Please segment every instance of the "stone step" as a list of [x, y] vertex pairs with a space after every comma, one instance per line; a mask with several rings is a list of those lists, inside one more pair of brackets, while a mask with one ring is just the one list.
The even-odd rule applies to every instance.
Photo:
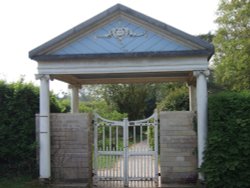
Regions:
[[[91, 188], [87, 186], [89, 185], [87, 184], [78, 184], [74, 183], [76, 184], [55, 184], [50, 187], [55, 188]], [[159, 187], [164, 188], [203, 188], [202, 186], [192, 185], [188, 184], [190, 185], [185, 184], [187, 185], [179, 184], [163, 184]], [[105, 186], [104, 187], [102, 186], [97, 186], [99, 187], [94, 186], [93, 188], [110, 188]], [[149, 188], [149, 187], [142, 187], [145, 188]], [[150, 188], [153, 188], [151, 186]], [[132, 188], [134, 187], [129, 187]]]
[[88, 184], [86, 183], [74, 183], [70, 184], [54, 184], [50, 187], [55, 188], [87, 188], [88, 186]]
[[182, 184], [163, 184], [159, 187], [164, 188], [203, 188], [198, 186], [197, 185], [191, 184], [184, 184], [186, 185]]

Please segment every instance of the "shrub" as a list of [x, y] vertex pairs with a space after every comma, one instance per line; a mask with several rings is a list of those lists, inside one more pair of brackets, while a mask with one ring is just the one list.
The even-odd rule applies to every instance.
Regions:
[[[16, 83], [8, 84], [3, 81], [0, 81], [0, 115], [1, 113], [0, 123], [0, 178], [7, 175], [20, 174], [24, 173], [32, 175], [36, 172], [36, 152], [35, 129], [35, 114], [39, 112], [39, 88], [30, 83], [24, 83], [21, 81]], [[52, 94], [51, 101], [51, 108], [52, 112], [60, 112], [60, 108], [55, 97]]]
[[187, 111], [189, 108], [189, 101], [188, 88], [184, 86], [180, 87], [177, 87], [175, 88], [171, 91], [168, 94], [158, 105], [158, 109], [162, 111]]
[[205, 153], [205, 160], [203, 165], [201, 171], [205, 173], [205, 177], [208, 187], [215, 188], [235, 188], [250, 187], [250, 137], [250, 91], [238, 93], [226, 92], [209, 96], [209, 107], [208, 138], [207, 147]]
[[123, 118], [127, 117], [127, 114], [123, 113], [123, 114], [118, 112], [111, 106], [109, 106], [105, 100], [100, 100], [98, 101], [85, 101], [80, 103], [79, 111], [82, 112], [89, 112], [93, 113], [94, 112], [98, 113], [101, 117], [111, 120], [115, 120], [122, 121], [123, 119]]

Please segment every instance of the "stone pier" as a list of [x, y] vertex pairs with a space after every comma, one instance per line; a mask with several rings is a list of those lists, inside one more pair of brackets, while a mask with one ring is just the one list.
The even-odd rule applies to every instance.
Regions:
[[[92, 151], [91, 153], [92, 145], [91, 116], [88, 114], [79, 114], [81, 113], [73, 114], [65, 114], [50, 114], [50, 120], [51, 142], [51, 181], [59, 183], [90, 183], [92, 179]], [[39, 115], [37, 115], [37, 132], [39, 132]], [[39, 136], [39, 134], [36, 135]]]
[[197, 156], [196, 152], [197, 148], [197, 138], [196, 133], [194, 129], [194, 125], [193, 121], [194, 117], [194, 113], [185, 111], [175, 111], [171, 112], [160, 112], [160, 150], [161, 180], [163, 184], [180, 183], [186, 184], [187, 183], [195, 183], [197, 179]]

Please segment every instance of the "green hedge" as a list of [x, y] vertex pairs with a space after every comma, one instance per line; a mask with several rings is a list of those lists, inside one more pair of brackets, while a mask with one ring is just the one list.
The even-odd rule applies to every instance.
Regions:
[[[31, 175], [36, 172], [36, 152], [35, 129], [35, 114], [39, 112], [39, 88], [30, 83], [26, 84], [21, 81], [16, 83], [7, 84], [6, 82], [0, 80], [0, 148], [0, 177], [25, 173]], [[51, 101], [51, 112], [59, 112], [61, 111], [58, 103], [56, 97], [52, 95], [50, 99]]]
[[250, 91], [246, 92], [237, 93], [229, 92], [224, 92], [219, 94], [211, 95], [209, 98], [209, 104], [208, 141], [205, 153], [205, 161], [201, 169], [205, 174], [206, 183], [209, 188], [243, 188], [250, 187]]

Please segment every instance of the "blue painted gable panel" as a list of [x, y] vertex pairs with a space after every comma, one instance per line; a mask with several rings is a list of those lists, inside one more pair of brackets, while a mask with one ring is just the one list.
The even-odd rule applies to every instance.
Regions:
[[123, 18], [120, 18], [106, 25], [87, 35], [82, 37], [62, 48], [54, 52], [53, 55], [62, 55], [85, 54], [93, 54], [117, 53], [150, 52], [173, 51], [180, 51], [191, 50], [191, 49], [174, 41], [160, 35], [151, 31], [145, 29], [140, 26], [130, 22]]

